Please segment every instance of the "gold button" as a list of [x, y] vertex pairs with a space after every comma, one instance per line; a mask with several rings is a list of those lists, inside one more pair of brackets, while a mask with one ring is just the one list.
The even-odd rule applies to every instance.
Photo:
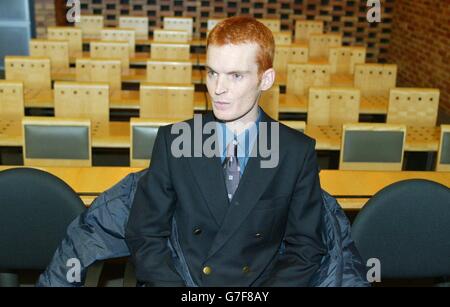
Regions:
[[206, 265], [203, 269], [203, 273], [206, 275], [210, 275], [212, 270], [211, 271], [211, 267], [207, 266]]
[[244, 266], [242, 270], [244, 273], [249, 273], [250, 272], [250, 268], [248, 266]]

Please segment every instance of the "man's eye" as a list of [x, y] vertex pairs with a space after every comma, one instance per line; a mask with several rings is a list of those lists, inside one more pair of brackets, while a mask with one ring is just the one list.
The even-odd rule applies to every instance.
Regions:
[[241, 74], [235, 73], [234, 75], [233, 73], [233, 78], [239, 80], [243, 77]]
[[212, 71], [208, 71], [208, 76], [213, 77], [217, 75], [216, 72]]

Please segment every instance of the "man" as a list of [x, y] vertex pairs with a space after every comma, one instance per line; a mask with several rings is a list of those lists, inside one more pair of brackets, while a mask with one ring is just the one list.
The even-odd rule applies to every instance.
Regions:
[[[308, 286], [311, 278], [318, 268], [325, 251], [320, 232], [323, 208], [314, 140], [269, 118], [257, 105], [262, 91], [268, 90], [274, 83], [275, 73], [272, 67], [274, 51], [274, 40], [270, 30], [255, 19], [246, 17], [233, 17], [220, 22], [210, 33], [207, 42], [207, 88], [212, 101], [213, 112], [204, 116], [201, 123], [195, 118], [184, 123], [193, 130], [213, 124], [216, 128], [215, 138], [219, 155], [213, 157], [208, 153], [191, 153], [193, 148], [198, 148], [194, 134], [191, 146], [186, 146], [191, 152], [190, 156], [180, 156], [173, 151], [178, 137], [173, 126], [160, 127], [154, 146], [150, 170], [139, 181], [130, 213], [125, 236], [135, 265], [137, 280], [148, 286], [185, 286], [188, 275], [189, 285], [208, 286]], [[184, 275], [174, 261], [173, 251], [167, 244], [168, 238], [176, 236], [176, 251], [185, 266]], [[271, 146], [274, 163], [264, 164], [262, 150], [267, 142]], [[203, 148], [210, 140], [211, 134], [202, 134]]]

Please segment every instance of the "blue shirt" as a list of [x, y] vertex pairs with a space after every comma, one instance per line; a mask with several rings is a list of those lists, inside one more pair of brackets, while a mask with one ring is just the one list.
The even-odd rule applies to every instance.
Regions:
[[[242, 176], [251, 153], [258, 134], [258, 127], [261, 117], [261, 112], [258, 107], [258, 116], [256, 121], [248, 128], [242, 132], [238, 135], [236, 135], [236, 139], [238, 143], [237, 151], [237, 155], [239, 163], [241, 176]], [[233, 141], [234, 137], [235, 137], [234, 132], [228, 129], [225, 123], [218, 122], [219, 128], [217, 129], [218, 133], [218, 142], [219, 152], [221, 155], [221, 162], [223, 163], [226, 157], [226, 149], [228, 144]]]

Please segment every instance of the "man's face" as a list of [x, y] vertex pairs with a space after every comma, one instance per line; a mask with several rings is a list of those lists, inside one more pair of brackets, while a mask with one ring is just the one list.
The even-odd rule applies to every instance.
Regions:
[[207, 52], [207, 61], [206, 65], [207, 73], [207, 86], [209, 94], [212, 100], [212, 104], [214, 115], [220, 120], [226, 121], [243, 120], [256, 116], [258, 107], [257, 100], [261, 91], [258, 73], [258, 66], [256, 60], [258, 45], [257, 44], [246, 44], [235, 45], [230, 44], [221, 46], [209, 45]]

